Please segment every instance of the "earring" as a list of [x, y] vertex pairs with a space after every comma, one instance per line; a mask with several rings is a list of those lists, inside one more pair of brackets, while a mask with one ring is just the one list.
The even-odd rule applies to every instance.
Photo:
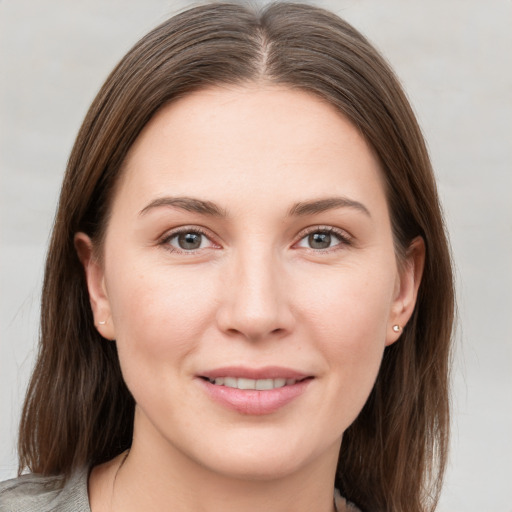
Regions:
[[99, 320], [98, 325], [105, 325], [106, 324], [106, 320], [102, 321], [100, 321]]
[[399, 333], [401, 330], [401, 326], [397, 324], [394, 324], [392, 328], [395, 333]]

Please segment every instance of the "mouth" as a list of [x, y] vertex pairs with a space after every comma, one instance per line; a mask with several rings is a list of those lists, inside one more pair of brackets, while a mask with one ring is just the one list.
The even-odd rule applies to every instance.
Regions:
[[299, 398], [309, 387], [310, 382], [314, 380], [314, 376], [309, 375], [289, 369], [277, 367], [269, 367], [261, 369], [252, 369], [236, 367], [221, 368], [198, 375], [199, 381], [203, 383], [202, 388], [213, 401], [238, 413], [246, 415], [266, 415], [277, 411]]
[[251, 379], [252, 378], [224, 376], [226, 377], [217, 377], [213, 378], [205, 377], [200, 377], [212, 384], [218, 386], [224, 386], [230, 388], [242, 390], [253, 390], [264, 391], [282, 388], [286, 386], [292, 386], [299, 382], [312, 378], [313, 377], [307, 377], [296, 379], [283, 377], [279, 378]]

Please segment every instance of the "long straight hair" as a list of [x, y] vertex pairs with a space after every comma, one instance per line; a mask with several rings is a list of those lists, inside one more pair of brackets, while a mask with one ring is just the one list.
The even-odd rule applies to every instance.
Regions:
[[359, 129], [379, 158], [384, 175], [397, 257], [402, 262], [413, 237], [422, 236], [426, 246], [426, 262], [415, 310], [399, 341], [386, 349], [375, 386], [360, 415], [344, 434], [335, 482], [345, 496], [364, 510], [374, 512], [423, 512], [435, 509], [446, 463], [449, 423], [448, 379], [454, 304], [454, 294], [450, 255], [430, 161], [420, 129], [398, 81], [382, 57], [359, 32], [331, 12], [302, 4], [279, 3], [257, 10], [239, 4], [215, 3], [186, 10], [162, 24], [137, 43], [114, 69], [91, 106], [79, 132], [68, 163], [47, 258], [42, 298], [40, 345], [37, 363], [28, 390], [20, 423], [19, 452], [20, 472], [26, 468], [38, 473], [70, 475], [77, 467], [102, 463], [131, 446], [135, 403], [123, 380], [114, 343], [104, 341], [94, 326], [84, 274], [73, 245], [74, 233], [85, 230], [100, 247], [107, 223], [112, 199], [125, 156], [144, 126], [163, 105], [201, 88], [223, 84], [280, 84], [314, 94], [334, 106]]

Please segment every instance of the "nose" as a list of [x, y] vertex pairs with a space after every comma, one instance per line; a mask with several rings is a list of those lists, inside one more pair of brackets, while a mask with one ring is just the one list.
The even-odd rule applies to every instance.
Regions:
[[238, 254], [230, 263], [221, 295], [221, 301], [217, 313], [217, 320], [219, 328], [224, 332], [230, 335], [237, 335], [252, 341], [286, 336], [293, 330], [294, 318], [290, 300], [290, 289], [286, 271], [280, 263], [278, 258], [269, 251], [253, 251], [248, 254]]

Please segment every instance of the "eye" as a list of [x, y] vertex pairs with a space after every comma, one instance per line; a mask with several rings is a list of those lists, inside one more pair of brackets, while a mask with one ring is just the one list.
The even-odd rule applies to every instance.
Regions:
[[297, 246], [320, 251], [334, 248], [341, 245], [348, 245], [350, 242], [348, 236], [331, 227], [329, 228], [315, 228], [301, 238], [297, 244]]
[[174, 232], [169, 235], [161, 242], [174, 252], [190, 252], [202, 249], [216, 246], [205, 233], [197, 229], [187, 229], [175, 232]]

